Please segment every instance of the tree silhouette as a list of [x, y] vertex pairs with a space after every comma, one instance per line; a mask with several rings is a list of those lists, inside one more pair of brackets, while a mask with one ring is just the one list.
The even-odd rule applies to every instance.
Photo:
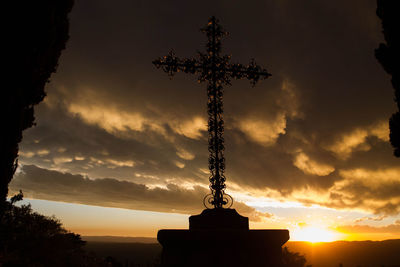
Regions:
[[2, 137], [0, 143], [0, 216], [5, 204], [8, 191], [8, 185], [17, 167], [18, 145], [22, 138], [22, 131], [34, 125], [34, 106], [42, 101], [45, 97], [44, 86], [49, 80], [50, 76], [56, 69], [59, 58], [68, 38], [69, 22], [67, 17], [73, 5], [73, 0], [24, 0], [20, 1], [7, 1], [3, 6], [3, 12], [11, 15], [12, 20], [8, 21], [3, 32], [3, 43], [7, 44], [7, 49], [4, 53], [5, 57], [2, 62], [5, 72], [1, 94], [0, 110], [2, 127]]
[[82, 263], [89, 262], [94, 262], [86, 254], [83, 248], [85, 242], [81, 240], [80, 236], [65, 230], [57, 219], [44, 216], [32, 211], [30, 204], [19, 207], [14, 205], [15, 202], [22, 199], [21, 193], [12, 198], [10, 202], [5, 202], [3, 215], [0, 219], [0, 266], [81, 266]]
[[305, 256], [298, 253], [289, 251], [287, 247], [284, 247], [282, 250], [282, 261], [283, 263], [282, 267], [312, 267], [309, 265], [306, 266], [306, 261]]
[[[381, 43], [378, 49], [375, 50], [375, 56], [381, 64], [386, 72], [392, 76], [391, 82], [395, 92], [395, 101], [399, 110], [400, 110], [400, 45], [399, 41], [400, 35], [400, 29], [398, 26], [400, 22], [400, 15], [399, 11], [400, 5], [399, 1], [387, 0], [377, 0], [377, 16], [381, 19], [382, 23], [383, 32], [386, 43]], [[393, 114], [389, 120], [390, 136], [390, 141], [394, 149], [394, 154], [396, 157], [400, 157], [400, 114], [399, 111]]]

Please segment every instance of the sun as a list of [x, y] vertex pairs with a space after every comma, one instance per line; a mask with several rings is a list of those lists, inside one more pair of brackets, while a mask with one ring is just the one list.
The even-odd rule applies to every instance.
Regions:
[[298, 229], [293, 230], [291, 234], [292, 238], [290, 239], [298, 241], [319, 242], [331, 242], [340, 239], [340, 234], [337, 232], [330, 230], [329, 229], [317, 226], [305, 226], [307, 227], [302, 227]]

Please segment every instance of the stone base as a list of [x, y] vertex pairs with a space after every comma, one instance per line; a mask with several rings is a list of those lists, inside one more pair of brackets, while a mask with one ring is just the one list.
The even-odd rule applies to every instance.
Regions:
[[289, 234], [288, 230], [249, 230], [248, 222], [248, 218], [240, 215], [233, 209], [206, 209], [199, 215], [194, 215], [189, 218], [189, 230], [159, 230], [157, 238], [163, 248], [162, 257], [162, 266], [167, 267], [198, 267], [208, 266], [245, 267], [249, 266], [266, 267], [279, 267], [281, 264], [281, 248], [283, 244], [287, 242], [289, 238]]
[[237, 266], [243, 267], [245, 266], [276, 267], [281, 265], [281, 248], [283, 244], [287, 242], [289, 238], [289, 234], [288, 230], [250, 230], [228, 229], [213, 229], [202, 230], [160, 230], [157, 237], [159, 242], [163, 246], [162, 259], [162, 266], [191, 266], [195, 267], [206, 266], [228, 266], [232, 267]]
[[201, 230], [212, 229], [239, 229], [248, 230], [249, 228], [248, 218], [240, 215], [235, 209], [204, 209], [200, 215], [194, 215], [189, 217], [189, 230], [196, 230], [203, 229]]

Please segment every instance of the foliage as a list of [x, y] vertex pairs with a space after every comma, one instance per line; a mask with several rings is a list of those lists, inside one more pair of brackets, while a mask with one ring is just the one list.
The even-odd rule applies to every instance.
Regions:
[[306, 266], [306, 261], [305, 256], [298, 253], [289, 251], [287, 247], [284, 247], [282, 250], [282, 259], [283, 263], [282, 267], [312, 267], [309, 265]]
[[6, 202], [5, 208], [0, 220], [0, 266], [79, 266], [86, 261], [87, 256], [83, 250], [84, 243], [78, 234], [71, 233], [64, 229], [59, 221], [53, 217], [47, 217], [32, 211], [30, 205], [15, 206], [12, 202], [21, 198], [21, 193], [11, 200], [11, 202]]
[[23, 195], [20, 190], [20, 193], [12, 197], [9, 202], [5, 202], [4, 208], [4, 212], [0, 217], [0, 267], [15, 266], [56, 266], [61, 267], [65, 266], [112, 267], [124, 266], [111, 256], [102, 258], [96, 256], [94, 253], [85, 251], [85, 246], [86, 242], [81, 239], [80, 235], [68, 231], [64, 228], [59, 220], [54, 217], [48, 217], [33, 211], [30, 204], [26, 205], [16, 206], [15, 203], [23, 199]]
[[[386, 43], [381, 43], [378, 49], [375, 50], [375, 56], [381, 64], [386, 72], [392, 76], [391, 82], [395, 92], [395, 99], [398, 109], [400, 109], [400, 45], [400, 29], [398, 26], [400, 22], [399, 10], [400, 6], [399, 1], [387, 0], [377, 0], [377, 16], [381, 19], [382, 23], [383, 32]], [[400, 114], [399, 111], [394, 113], [389, 120], [390, 136], [390, 141], [394, 149], [394, 154], [396, 157], [400, 157]]]
[[34, 106], [42, 101], [45, 96], [44, 88], [51, 75], [56, 69], [59, 58], [68, 38], [69, 22], [67, 17], [73, 5], [73, 0], [22, 0], [20, 1], [5, 1], [3, 5], [4, 13], [9, 19], [3, 32], [3, 40], [7, 47], [4, 55], [3, 62], [5, 72], [3, 82], [0, 110], [1, 118], [3, 126], [0, 144], [0, 212], [6, 200], [8, 189], [8, 185], [17, 167], [18, 145], [22, 138], [22, 131], [34, 125]]

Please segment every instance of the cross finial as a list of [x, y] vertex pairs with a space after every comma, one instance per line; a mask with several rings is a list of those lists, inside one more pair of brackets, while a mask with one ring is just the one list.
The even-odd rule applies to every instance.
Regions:
[[210, 187], [211, 193], [204, 198], [203, 203], [208, 208], [229, 208], [233, 201], [232, 197], [225, 193], [225, 173], [224, 141], [223, 134], [224, 130], [223, 109], [223, 85], [231, 85], [231, 78], [240, 79], [244, 78], [249, 79], [253, 87], [261, 79], [267, 79], [270, 75], [267, 70], [256, 64], [253, 58], [247, 66], [238, 63], [234, 64], [230, 63], [231, 57], [228, 55], [220, 56], [221, 48], [221, 41], [224, 36], [228, 35], [219, 24], [218, 20], [213, 15], [205, 27], [200, 30], [207, 35], [208, 39], [206, 47], [206, 53], [199, 52], [196, 58], [178, 59], [172, 51], [166, 56], [154, 60], [153, 63], [157, 68], [161, 68], [171, 77], [177, 72], [182, 71], [186, 73], [198, 74], [198, 82], [208, 82], [207, 89], [208, 99], [207, 108], [209, 118], [208, 121], [209, 143], [208, 147], [209, 153]]

